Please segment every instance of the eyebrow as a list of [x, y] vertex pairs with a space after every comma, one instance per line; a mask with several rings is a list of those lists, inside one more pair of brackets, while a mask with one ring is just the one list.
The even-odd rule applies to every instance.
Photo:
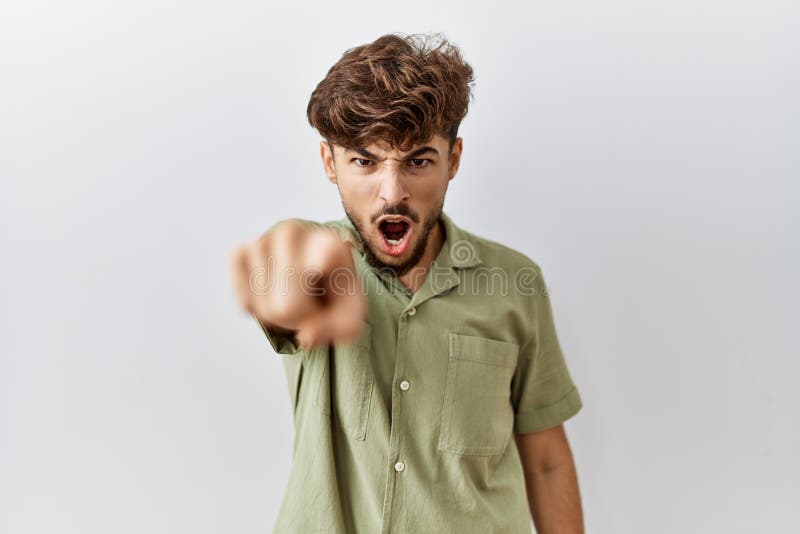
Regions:
[[[416, 158], [416, 157], [430, 152], [434, 155], [439, 155], [438, 150], [433, 147], [429, 146], [425, 146], [415, 150], [404, 157], [405, 160]], [[378, 156], [370, 152], [363, 148], [358, 147], [349, 150], [356, 152], [364, 157], [377, 160]]]

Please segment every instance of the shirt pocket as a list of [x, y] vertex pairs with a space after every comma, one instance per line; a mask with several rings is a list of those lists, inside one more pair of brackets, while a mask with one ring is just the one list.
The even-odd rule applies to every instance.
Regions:
[[361, 333], [358, 340], [349, 345], [332, 345], [324, 360], [316, 402], [321, 411], [332, 418], [334, 424], [345, 431], [351, 437], [361, 440], [365, 440], [374, 381], [370, 358], [371, 332], [371, 324], [362, 321]]
[[439, 451], [468, 455], [495, 455], [504, 452], [513, 431], [514, 416], [510, 393], [520, 345], [511, 342], [450, 332], [449, 337], [449, 354], [438, 445]]

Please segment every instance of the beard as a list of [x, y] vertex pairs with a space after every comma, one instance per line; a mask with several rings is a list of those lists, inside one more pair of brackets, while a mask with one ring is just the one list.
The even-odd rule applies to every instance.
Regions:
[[[400, 263], [386, 263], [377, 256], [370, 242], [365, 237], [365, 229], [362, 224], [361, 220], [351, 214], [343, 204], [345, 213], [359, 234], [360, 239], [364, 243], [365, 259], [370, 266], [383, 272], [387, 272], [396, 277], [401, 276], [416, 266], [425, 253], [431, 233], [439, 221], [443, 206], [443, 200], [439, 206], [426, 216], [420, 229], [421, 235], [408, 258]], [[384, 209], [372, 216], [373, 221], [384, 215], [400, 215], [408, 217], [415, 223], [419, 223], [420, 219], [418, 215], [409, 208], [407, 204], [400, 204], [395, 207]]]

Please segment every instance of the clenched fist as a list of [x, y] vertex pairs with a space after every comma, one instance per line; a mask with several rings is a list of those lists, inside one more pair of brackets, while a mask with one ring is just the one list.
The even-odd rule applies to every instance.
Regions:
[[231, 256], [231, 268], [234, 287], [241, 306], [265, 325], [285, 334], [294, 334], [299, 347], [306, 350], [329, 343], [351, 343], [357, 339], [367, 310], [367, 301], [358, 278], [351, 254], [352, 242], [342, 239], [337, 230], [299, 219], [287, 219], [276, 224], [254, 242], [237, 248]]

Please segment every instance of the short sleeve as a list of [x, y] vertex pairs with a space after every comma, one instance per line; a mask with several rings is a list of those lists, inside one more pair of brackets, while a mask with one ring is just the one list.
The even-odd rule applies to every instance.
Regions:
[[268, 340], [274, 351], [279, 354], [294, 354], [300, 351], [300, 349], [293, 335], [289, 335], [281, 333], [266, 325], [256, 317], [254, 315], [254, 318], [258, 323]]
[[576, 414], [582, 408], [582, 400], [569, 372], [558, 338], [554, 322], [550, 297], [546, 292], [541, 270], [537, 268], [539, 279], [536, 293], [530, 297], [533, 299], [532, 311], [533, 333], [521, 347], [517, 365], [512, 382], [512, 403], [515, 413], [514, 432], [519, 434], [542, 430], [558, 425]]

